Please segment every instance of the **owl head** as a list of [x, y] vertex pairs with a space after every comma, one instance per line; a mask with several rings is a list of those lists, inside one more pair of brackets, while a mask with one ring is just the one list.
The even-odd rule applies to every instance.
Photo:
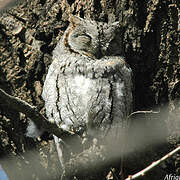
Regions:
[[102, 56], [107, 56], [122, 55], [122, 50], [121, 39], [122, 35], [121, 32], [122, 30], [119, 24], [119, 22], [109, 23], [99, 22], [81, 18], [76, 16], [70, 16], [70, 20], [69, 18], [70, 24], [68, 30], [66, 31], [64, 39], [65, 45], [67, 47], [74, 52], [78, 53], [79, 54], [88, 56], [93, 58], [97, 58], [98, 59], [104, 57]]

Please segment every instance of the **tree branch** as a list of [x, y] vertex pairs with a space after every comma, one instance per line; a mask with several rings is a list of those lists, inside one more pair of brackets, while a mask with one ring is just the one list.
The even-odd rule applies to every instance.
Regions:
[[16, 97], [14, 97], [8, 94], [0, 88], [0, 99], [3, 100], [4, 104], [8, 105], [11, 108], [19, 112], [21, 112], [23, 113], [33, 121], [37, 126], [37, 127], [41, 127], [45, 130], [57, 136], [58, 137], [63, 138], [61, 139], [75, 135], [73, 132], [67, 131], [57, 126], [58, 125], [54, 123], [49, 121], [39, 112], [35, 106], [32, 106], [26, 102]]
[[127, 180], [133, 180], [143, 176], [149, 171], [151, 170], [167, 159], [172, 156], [179, 151], [180, 151], [180, 146], [178, 146], [178, 147], [164, 156], [160, 159], [154, 162], [150, 165], [144, 169], [137, 173], [133, 175], [129, 175], [128, 178], [124, 179]]

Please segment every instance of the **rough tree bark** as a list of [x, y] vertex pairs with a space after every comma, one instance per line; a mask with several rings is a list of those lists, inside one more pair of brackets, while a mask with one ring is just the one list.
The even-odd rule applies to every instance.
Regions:
[[[125, 175], [132, 174], [145, 167], [153, 161], [158, 159], [175, 146], [180, 143], [180, 121], [179, 117], [180, 79], [179, 49], [180, 45], [180, 22], [179, 18], [180, 14], [180, 4], [179, 0], [149, 0], [145, 1], [131, 0], [48, 0], [39, 0], [29, 1], [27, 0], [18, 6], [11, 9], [8, 13], [4, 13], [0, 18], [0, 87], [10, 94], [38, 107], [39, 111], [44, 114], [43, 102], [41, 98], [42, 88], [46, 73], [51, 62], [51, 53], [64, 31], [68, 25], [68, 18], [70, 13], [85, 17], [89, 17], [98, 21], [106, 21], [113, 19], [121, 22], [124, 27], [123, 41], [125, 54], [128, 62], [133, 70], [135, 87], [134, 94], [134, 110], [150, 110], [155, 108], [162, 112], [157, 116], [148, 118], [144, 117], [138, 117], [138, 121], [142, 121], [143, 123], [141, 136], [145, 136], [146, 139], [159, 137], [159, 127], [163, 127], [165, 132], [167, 127], [168, 138], [162, 140], [160, 144], [154, 146], [148, 141], [143, 140], [143, 147], [139, 148], [134, 145], [130, 147], [131, 151], [125, 159], [124, 170], [125, 168]], [[27, 118], [22, 114], [8, 108], [0, 100], [0, 161], [11, 179], [15, 180], [34, 179], [59, 179], [58, 160], [53, 141], [47, 135], [36, 141], [28, 138], [24, 135], [27, 124]], [[178, 154], [165, 163], [159, 168], [147, 175], [144, 179], [163, 179], [166, 174], [180, 174], [180, 162]], [[134, 120], [131, 127], [132, 129], [137, 120]], [[153, 121], [158, 123], [151, 127]], [[133, 142], [133, 137], [128, 141]]]

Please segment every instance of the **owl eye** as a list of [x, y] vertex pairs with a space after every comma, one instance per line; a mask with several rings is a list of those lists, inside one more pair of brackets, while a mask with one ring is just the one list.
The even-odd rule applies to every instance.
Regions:
[[89, 44], [90, 44], [91, 40], [91, 37], [88, 35], [79, 35], [76, 37], [76, 41], [77, 39], [80, 43]]

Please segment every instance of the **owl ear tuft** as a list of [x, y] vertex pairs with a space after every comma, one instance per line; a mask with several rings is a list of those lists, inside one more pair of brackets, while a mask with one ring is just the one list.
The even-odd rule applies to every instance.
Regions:
[[70, 15], [69, 20], [69, 22], [73, 24], [73, 25], [77, 25], [82, 23], [83, 21], [83, 19], [79, 17], [74, 15]]

